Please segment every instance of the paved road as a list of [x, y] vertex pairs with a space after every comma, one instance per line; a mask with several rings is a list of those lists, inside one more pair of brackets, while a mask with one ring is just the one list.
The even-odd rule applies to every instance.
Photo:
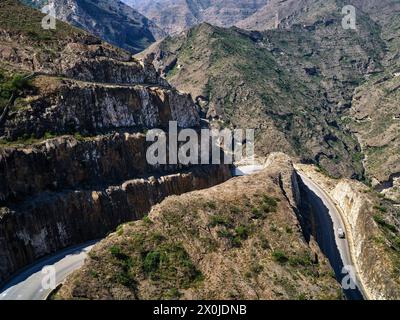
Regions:
[[[338, 229], [346, 230], [340, 214], [336, 206], [327, 194], [315, 183], [307, 177], [299, 172], [298, 173], [300, 177], [307, 189], [307, 194], [308, 200], [313, 209], [316, 214], [316, 222], [317, 226], [316, 235], [317, 241], [321, 249], [328, 258], [339, 282], [349, 274], [341, 272], [344, 266], [354, 266], [350, 252], [349, 245], [347, 239], [340, 239], [338, 235]], [[359, 288], [343, 290], [348, 299], [357, 300], [363, 299], [362, 291]], [[360, 286], [359, 281], [355, 282]]]
[[[48, 266], [54, 266], [56, 271], [56, 283], [57, 285], [63, 282], [69, 274], [83, 265], [85, 259], [88, 253], [97, 241], [93, 241], [76, 247], [66, 249], [50, 257], [42, 259], [26, 269], [14, 278], [4, 287], [0, 291], [0, 300], [45, 300], [52, 289], [42, 289], [42, 283], [43, 277], [45, 276], [42, 272], [43, 267]], [[303, 182], [308, 189], [308, 199], [312, 204], [315, 210], [318, 214], [318, 224], [317, 237], [322, 250], [329, 259], [338, 279], [343, 278], [342, 269], [343, 265], [353, 265], [349, 250], [349, 246], [346, 239], [338, 239], [337, 230], [340, 227], [345, 230], [341, 217], [334, 204], [322, 189], [312, 181], [300, 173], [299, 174]], [[248, 175], [262, 170], [264, 166], [258, 165], [236, 167], [233, 175], [238, 176]], [[362, 299], [362, 295], [358, 289], [354, 290], [345, 290], [346, 296], [350, 299]]]
[[63, 250], [52, 256], [44, 258], [27, 268], [15, 277], [0, 290], [0, 300], [45, 300], [52, 290], [42, 288], [42, 281], [48, 274], [42, 273], [43, 268], [47, 266], [54, 266], [56, 273], [56, 285], [62, 283], [66, 278], [71, 273], [82, 266], [87, 255], [97, 241], [92, 241], [90, 242]]
[[[54, 266], [56, 271], [56, 283], [57, 285], [63, 282], [69, 274], [82, 266], [87, 255], [87, 254], [93, 246], [95, 242], [91, 242], [75, 247], [64, 250], [50, 257], [44, 258], [26, 269], [15, 277], [0, 290], [0, 300], [45, 300], [52, 290], [42, 288], [42, 280], [46, 275], [41, 272], [45, 266]], [[234, 168], [233, 176], [239, 176], [248, 175], [259, 171], [263, 169], [263, 166], [259, 165], [248, 165]]]
[[264, 167], [261, 165], [246, 165], [248, 166], [244, 166], [234, 167], [233, 172], [233, 176], [240, 176], [249, 175], [260, 171], [263, 170]]

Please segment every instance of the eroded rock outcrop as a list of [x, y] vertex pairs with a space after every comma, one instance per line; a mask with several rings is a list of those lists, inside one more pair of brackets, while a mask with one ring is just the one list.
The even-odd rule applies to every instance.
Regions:
[[355, 260], [359, 270], [359, 275], [369, 293], [371, 298], [380, 300], [395, 299], [400, 299], [400, 283], [396, 278], [397, 270], [395, 256], [391, 254], [390, 250], [385, 249], [384, 243], [378, 243], [383, 240], [381, 231], [379, 230], [375, 214], [379, 211], [376, 198], [365, 193], [365, 186], [360, 183], [353, 181], [344, 180], [339, 182], [330, 193], [332, 197], [345, 215], [346, 222], [349, 227], [353, 241], [353, 245]]
[[146, 151], [151, 142], [146, 142], [146, 136], [142, 133], [114, 133], [112, 134], [83, 139], [78, 139], [72, 136], [63, 136], [51, 139], [31, 146], [21, 147], [10, 147], [0, 148], [0, 199], [2, 204], [13, 200], [17, 200], [46, 191], [59, 191], [66, 188], [75, 188], [82, 184], [95, 186], [108, 185], [136, 177], [146, 176], [150, 174], [163, 174], [172, 173], [182, 170], [183, 166], [179, 164], [175, 165], [149, 165], [146, 159]]
[[19, 101], [14, 111], [10, 113], [3, 129], [6, 138], [13, 140], [22, 135], [42, 137], [47, 131], [56, 134], [74, 133], [93, 134], [134, 127], [139, 128], [166, 128], [169, 121], [176, 121], [179, 127], [195, 127], [199, 125], [200, 118], [189, 95], [180, 93], [175, 90], [158, 87], [150, 87], [142, 85], [130, 86], [129, 84], [123, 85], [109, 85], [101, 83], [97, 84], [77, 82], [72, 80], [59, 80], [52, 78], [42, 78], [34, 80], [39, 92], [37, 96], [29, 96]]

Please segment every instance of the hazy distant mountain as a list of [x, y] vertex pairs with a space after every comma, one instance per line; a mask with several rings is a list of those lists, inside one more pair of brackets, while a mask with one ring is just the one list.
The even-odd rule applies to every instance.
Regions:
[[178, 0], [122, 0], [127, 3], [161, 27], [168, 33], [176, 33], [202, 22], [208, 22], [214, 25], [228, 27], [234, 25], [238, 22], [252, 15], [269, 2], [269, 0]]
[[[57, 18], [72, 24], [89, 32], [112, 44], [135, 53], [141, 51], [160, 38], [165, 34], [157, 25], [130, 7], [120, 1], [100, 0], [54, 0], [55, 9]], [[24, 3], [39, 8], [48, 1], [39, 0], [23, 0]]]

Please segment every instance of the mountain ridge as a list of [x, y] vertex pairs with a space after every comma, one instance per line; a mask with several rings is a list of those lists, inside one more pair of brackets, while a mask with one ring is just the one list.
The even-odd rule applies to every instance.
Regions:
[[[55, 10], [56, 18], [71, 24], [99, 37], [103, 40], [133, 53], [140, 52], [152, 43], [166, 35], [154, 22], [152, 22], [129, 6], [120, 1], [96, 0], [53, 0], [52, 3]], [[22, 0], [24, 3], [40, 9], [45, 2], [40, 0], [36, 1], [32, 0]]]

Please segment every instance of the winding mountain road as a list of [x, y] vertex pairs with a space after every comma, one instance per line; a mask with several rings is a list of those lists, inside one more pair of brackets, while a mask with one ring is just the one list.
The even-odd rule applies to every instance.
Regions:
[[[52, 266], [56, 272], [56, 285], [60, 284], [74, 271], [82, 266], [89, 252], [97, 241], [91, 241], [91, 242], [63, 250], [52, 256], [40, 260], [17, 275], [0, 290], [0, 300], [45, 300], [53, 289], [43, 289], [42, 284], [44, 278], [46, 274], [42, 273], [43, 268], [47, 266]], [[342, 272], [343, 266], [350, 266], [354, 265], [351, 256], [347, 239], [340, 239], [338, 233], [338, 228], [346, 229], [337, 208], [330, 198], [317, 184], [300, 172], [298, 174], [307, 189], [307, 198], [317, 214], [318, 225], [317, 236], [317, 240], [322, 250], [329, 260], [339, 281], [345, 276]], [[238, 176], [253, 174], [263, 169], [262, 165], [248, 165], [234, 168], [233, 175]], [[363, 299], [362, 289], [352, 289], [344, 290], [347, 298], [358, 300]]]
[[97, 241], [92, 241], [81, 245], [65, 249], [52, 256], [40, 260], [28, 267], [8, 282], [0, 291], [0, 300], [45, 300], [52, 291], [52, 288], [46, 289], [42, 287], [42, 282], [46, 282], [46, 276], [50, 275], [41, 271], [48, 266], [54, 267], [56, 285], [60, 284], [74, 271], [82, 266], [89, 252]]
[[340, 213], [333, 201], [326, 192], [308, 177], [298, 171], [297, 172], [307, 190], [308, 203], [312, 206], [315, 213], [315, 221], [318, 226], [316, 233], [317, 241], [323, 252], [328, 258], [339, 282], [345, 277], [349, 278], [350, 272], [343, 272], [343, 266], [352, 272], [352, 279], [356, 287], [345, 289], [344, 292], [347, 298], [353, 300], [361, 300], [366, 298], [364, 291], [355, 271], [354, 264], [350, 250], [350, 246], [347, 237], [347, 233], [345, 239], [340, 238], [338, 232], [339, 228], [346, 230]]

